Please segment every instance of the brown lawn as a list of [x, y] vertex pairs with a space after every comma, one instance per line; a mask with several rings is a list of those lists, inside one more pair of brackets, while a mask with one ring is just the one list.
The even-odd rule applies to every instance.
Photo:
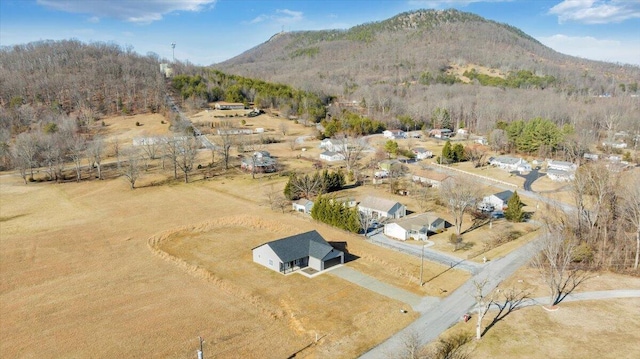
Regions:
[[[522, 308], [511, 313], [492, 327], [480, 341], [471, 343], [471, 357], [476, 358], [635, 358], [640, 357], [640, 318], [637, 314], [637, 310], [640, 306], [640, 298], [613, 299], [560, 303], [557, 311], [549, 312], [539, 306]], [[640, 288], [640, 278], [619, 275], [608, 273], [602, 273], [590, 279], [578, 288], [577, 292], [626, 288], [624, 289]], [[502, 289], [514, 286], [529, 289], [533, 297], [546, 295], [546, 289], [541, 283], [537, 272], [530, 268], [522, 268], [508, 280], [501, 284]], [[457, 332], [464, 332], [475, 336], [476, 317], [472, 317], [471, 321], [467, 323], [462, 322], [449, 329], [445, 336]], [[487, 326], [496, 314], [489, 311], [483, 322], [483, 328]]]

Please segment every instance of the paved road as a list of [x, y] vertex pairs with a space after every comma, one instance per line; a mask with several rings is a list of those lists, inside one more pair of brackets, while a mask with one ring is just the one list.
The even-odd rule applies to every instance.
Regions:
[[474, 295], [475, 291], [474, 282], [480, 282], [486, 279], [487, 283], [485, 287], [487, 292], [494, 289], [502, 280], [512, 275], [523, 263], [527, 263], [532, 257], [535, 252], [536, 239], [507, 255], [484, 264], [481, 270], [449, 296], [441, 301], [433, 302], [424, 310], [424, 314], [408, 326], [395, 334], [384, 342], [373, 348], [360, 357], [369, 359], [392, 357], [403, 350], [405, 338], [414, 333], [419, 333], [420, 344], [424, 345], [436, 339], [443, 332], [458, 321], [467, 312], [475, 305]]
[[[478, 272], [483, 265], [470, 261], [458, 258], [454, 256], [431, 250], [428, 247], [428, 242], [424, 250], [424, 259], [438, 263], [446, 266], [467, 271], [473, 274]], [[396, 240], [391, 239], [380, 232], [378, 232], [369, 236], [368, 239], [371, 243], [393, 249], [404, 253], [419, 257], [421, 257], [422, 247], [412, 245]], [[431, 245], [434, 243], [428, 241]]]
[[186, 122], [187, 126], [192, 128], [196, 137], [201, 140], [202, 145], [207, 149], [212, 150], [216, 150], [219, 148], [214, 144], [204, 135], [201, 132], [197, 127], [195, 127], [191, 121], [181, 110], [170, 95], [166, 95], [166, 101], [169, 107], [175, 112], [179, 115], [181, 121]]

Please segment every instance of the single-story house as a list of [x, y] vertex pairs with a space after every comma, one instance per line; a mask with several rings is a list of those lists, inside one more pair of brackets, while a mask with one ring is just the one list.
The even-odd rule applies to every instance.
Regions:
[[401, 130], [385, 130], [384, 132], [383, 130], [383, 135], [385, 138], [394, 139], [398, 139], [407, 138], [407, 136], [405, 132]]
[[493, 157], [489, 159], [489, 164], [509, 171], [528, 172], [532, 169], [530, 164], [525, 160], [521, 158], [517, 158], [508, 156], [501, 156], [493, 158]]
[[220, 102], [216, 102], [214, 106], [216, 110], [240, 110], [245, 109], [245, 107], [243, 103], [233, 103], [221, 101]]
[[313, 201], [303, 198], [297, 200], [292, 202], [292, 209], [297, 212], [305, 213], [306, 214], [310, 214], [314, 203]]
[[424, 148], [420, 147], [417, 147], [411, 150], [416, 155], [416, 159], [419, 160], [425, 159], [433, 157], [433, 152]]
[[475, 142], [481, 145], [486, 145], [484, 146], [488, 145], [488, 142], [486, 138], [484, 137], [477, 137], [479, 138], [475, 139]]
[[583, 157], [588, 160], [597, 161], [599, 159], [599, 155], [598, 154], [586, 153], [585, 153]]
[[253, 155], [242, 158], [241, 163], [241, 169], [251, 172], [265, 173], [269, 173], [277, 171], [277, 162], [274, 158], [266, 156], [259, 156]]
[[557, 169], [549, 168], [547, 170], [547, 177], [553, 181], [556, 182], [566, 182], [571, 181], [575, 179], [575, 176], [574, 171], [566, 171]]
[[463, 128], [459, 128], [456, 132], [457, 132], [457, 135], [464, 137], [468, 136], [469, 134], [468, 130]]
[[226, 129], [217, 129], [217, 134], [220, 135], [249, 135], [253, 133], [254, 132], [250, 129], [230, 128]]
[[501, 210], [507, 207], [507, 204], [510, 198], [513, 196], [514, 192], [509, 190], [501, 192], [484, 197], [482, 202], [491, 206], [497, 210]]
[[449, 129], [432, 129], [429, 133], [430, 136], [433, 137], [441, 139], [450, 138], [452, 135], [452, 131]]
[[381, 218], [403, 218], [406, 214], [406, 207], [400, 203], [395, 201], [377, 197], [368, 196], [358, 204], [358, 209], [359, 211], [376, 219]]
[[570, 172], [576, 171], [578, 166], [575, 164], [570, 162], [553, 160], [548, 159], [547, 162], [547, 169], [557, 170], [561, 171]]
[[412, 177], [412, 181], [424, 184], [435, 187], [439, 187], [442, 183], [445, 180], [450, 177], [447, 174], [434, 171], [435, 170], [423, 169], [416, 169], [411, 172]]
[[609, 141], [605, 141], [607, 142], [603, 142], [603, 147], [609, 147], [615, 149], [622, 149], [627, 148], [627, 144], [624, 142], [619, 142]]
[[436, 232], [439, 230], [443, 230], [445, 226], [445, 221], [433, 213], [423, 213], [421, 214], [414, 215], [390, 222], [385, 224], [383, 230], [384, 234], [390, 237], [402, 240], [406, 240], [412, 238], [416, 240], [428, 240], [428, 232]]
[[340, 154], [340, 153], [328, 151], [327, 151], [320, 153], [320, 159], [323, 160], [330, 162], [339, 161], [341, 161], [345, 159], [344, 155]]
[[317, 231], [314, 230], [309, 232], [303, 233], [266, 243], [252, 249], [253, 255], [253, 261], [275, 271], [286, 274], [304, 268], [309, 267], [315, 270], [320, 271], [324, 270], [336, 265], [344, 263], [344, 253], [332, 247]]
[[344, 151], [344, 150], [348, 145], [346, 141], [342, 141], [340, 140], [327, 138], [322, 140], [319, 147], [327, 151], [333, 152]]

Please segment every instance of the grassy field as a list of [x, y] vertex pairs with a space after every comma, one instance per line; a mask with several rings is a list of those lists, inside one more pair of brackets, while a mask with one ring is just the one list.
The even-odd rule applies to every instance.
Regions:
[[[472, 358], [612, 358], [636, 358], [640, 356], [640, 318], [637, 314], [640, 307], [640, 298], [626, 298], [594, 301], [585, 301], [560, 303], [557, 311], [548, 311], [539, 306], [522, 308], [511, 313], [488, 330], [480, 341], [473, 341], [470, 346]], [[619, 275], [608, 273], [599, 273], [579, 287], [578, 292], [624, 288], [640, 288], [640, 278]], [[501, 284], [501, 288], [517, 287], [529, 290], [532, 297], [544, 296], [548, 295], [545, 286], [541, 284], [537, 271], [530, 268], [522, 268], [511, 278]], [[448, 330], [445, 336], [460, 332], [475, 336], [476, 319], [474, 315], [469, 323], [460, 322]], [[483, 329], [491, 322], [496, 313], [489, 312], [483, 321]]]
[[[265, 192], [282, 190], [287, 178], [274, 175], [252, 176], [234, 169], [208, 177], [199, 171], [188, 185], [167, 179], [171, 171], [161, 171], [155, 162], [131, 191], [123, 178], [57, 184], [45, 182], [24, 184], [16, 174], [0, 173], [0, 357], [47, 358], [72, 357], [153, 357], [192, 358], [198, 344], [197, 335], [206, 338], [205, 351], [221, 357], [282, 358], [301, 351], [298, 356], [352, 358], [410, 323], [418, 313], [399, 313], [407, 305], [373, 293], [329, 274], [310, 279], [297, 274], [283, 276], [251, 262], [251, 248], [269, 241], [316, 228], [327, 240], [345, 242], [355, 259], [346, 265], [392, 285], [420, 295], [440, 296], [450, 293], [468, 278], [468, 274], [425, 262], [425, 274], [435, 278], [422, 288], [418, 285], [420, 260], [364, 242], [362, 237], [319, 224], [300, 214], [275, 212], [268, 207]], [[286, 139], [313, 135], [314, 129], [263, 114], [247, 121], [248, 126], [262, 127], [282, 142], [264, 146], [292, 171], [310, 171], [319, 151], [316, 140], [309, 140], [292, 150]], [[157, 115], [108, 118], [100, 130], [108, 139], [128, 147], [135, 136], [170, 134], [168, 127]], [[411, 198], [384, 193], [386, 189], [369, 185], [341, 191], [337, 196], [359, 198], [374, 193], [406, 203], [411, 210], [417, 207]], [[469, 233], [466, 240], [478, 244], [489, 229], [483, 228]], [[438, 249], [452, 251], [444, 236], [435, 239]], [[517, 241], [490, 254], [494, 259], [517, 245]], [[288, 136], [276, 135], [280, 123], [289, 125]], [[198, 162], [206, 164], [211, 155], [203, 151]], [[633, 310], [629, 306], [619, 309], [624, 314]], [[452, 252], [466, 258], [468, 251]], [[318, 334], [320, 340], [307, 348]], [[211, 112], [201, 113], [204, 122]], [[504, 229], [498, 222], [493, 230]]]

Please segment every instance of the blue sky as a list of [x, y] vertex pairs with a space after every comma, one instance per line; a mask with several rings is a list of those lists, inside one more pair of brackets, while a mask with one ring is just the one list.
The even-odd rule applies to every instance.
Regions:
[[518, 27], [544, 44], [560, 52], [585, 58], [640, 65], [640, 0], [340, 0], [291, 0], [285, 1], [245, 0], [0, 0], [0, 46], [6, 46], [50, 39], [56, 40], [73, 38], [86, 42], [114, 42], [123, 46], [132, 46], [136, 52], [143, 54], [153, 52], [167, 59], [172, 57], [171, 43], [175, 42], [175, 59], [201, 65], [208, 65], [226, 60], [262, 43], [279, 31], [309, 30], [346, 28], [363, 23], [383, 20], [405, 11], [434, 8], [439, 9], [455, 8]]

